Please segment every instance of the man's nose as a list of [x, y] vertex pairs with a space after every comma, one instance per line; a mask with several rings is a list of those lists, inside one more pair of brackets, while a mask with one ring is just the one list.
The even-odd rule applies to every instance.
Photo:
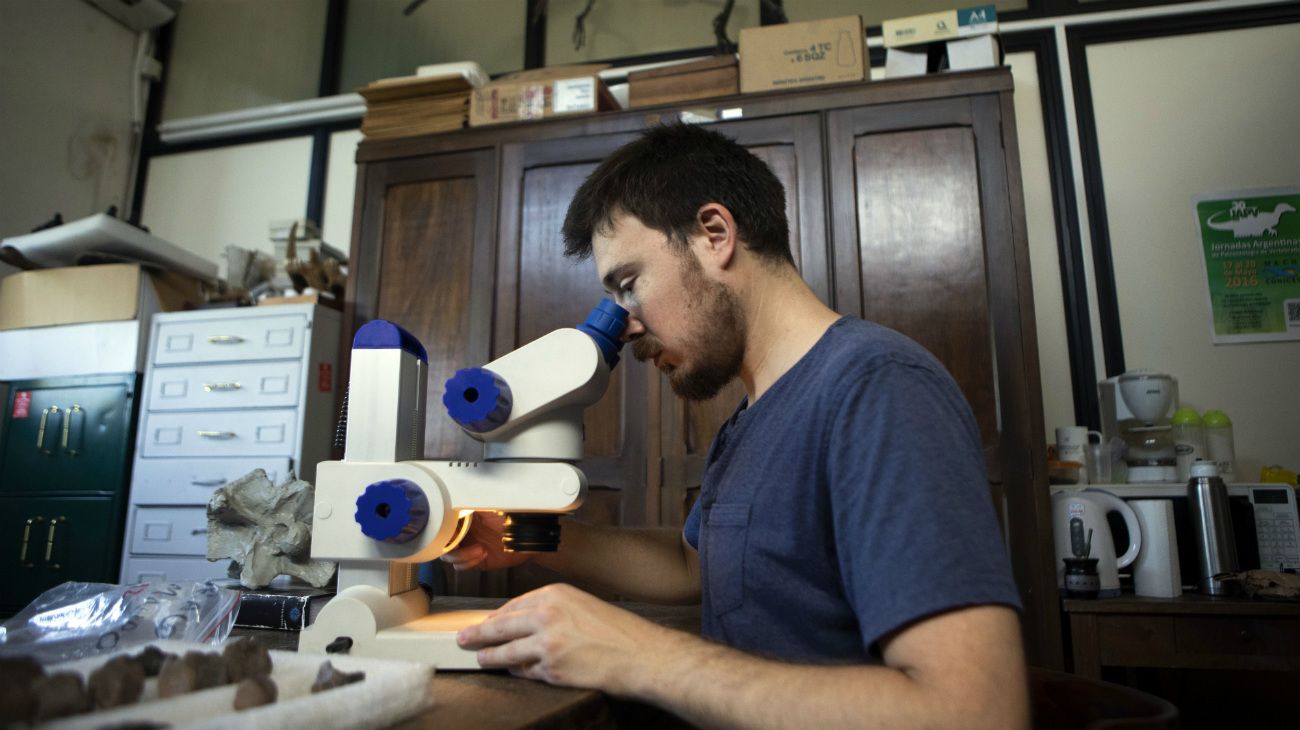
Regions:
[[629, 343], [642, 336], [646, 331], [644, 324], [635, 316], [629, 315], [626, 327], [621, 337], [622, 342]]

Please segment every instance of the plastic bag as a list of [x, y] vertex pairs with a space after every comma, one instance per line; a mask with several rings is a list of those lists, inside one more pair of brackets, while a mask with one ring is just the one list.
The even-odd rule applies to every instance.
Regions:
[[173, 639], [202, 643], [219, 643], [230, 634], [241, 596], [238, 590], [220, 587], [209, 581], [197, 583], [158, 582], [131, 585], [67, 582], [48, 590], [0, 627], [0, 656], [30, 655], [43, 665], [105, 653], [158, 639]]

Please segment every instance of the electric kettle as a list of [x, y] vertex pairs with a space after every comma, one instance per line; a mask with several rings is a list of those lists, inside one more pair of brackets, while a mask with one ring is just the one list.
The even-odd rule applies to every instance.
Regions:
[[[1114, 597], [1120, 594], [1118, 570], [1129, 566], [1138, 556], [1141, 546], [1141, 533], [1136, 514], [1127, 503], [1110, 493], [1097, 489], [1057, 493], [1052, 496], [1052, 508], [1058, 588], [1065, 590], [1065, 558], [1092, 557], [1098, 560], [1097, 569], [1100, 585], [1099, 597]], [[1109, 512], [1116, 512], [1124, 519], [1129, 537], [1129, 544], [1122, 555], [1116, 557], [1116, 548], [1107, 517]]]

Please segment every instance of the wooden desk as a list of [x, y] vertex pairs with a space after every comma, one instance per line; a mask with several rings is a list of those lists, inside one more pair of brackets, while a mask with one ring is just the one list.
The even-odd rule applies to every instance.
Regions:
[[[513, 677], [503, 672], [469, 672], [439, 671], [434, 674], [429, 687], [436, 701], [430, 709], [395, 726], [393, 730], [445, 730], [449, 728], [473, 728], [477, 730], [514, 730], [522, 728], [582, 728], [592, 730], [650, 723], [657, 727], [690, 727], [683, 722], [655, 708], [611, 699], [599, 691], [558, 688], [534, 681]], [[662, 625], [699, 634], [699, 606], [658, 606], [646, 604], [622, 603], [618, 605]], [[299, 633], [236, 627], [231, 635], [254, 637], [271, 649], [297, 651]], [[493, 608], [503, 603], [505, 599], [490, 599], [441, 597], [434, 600], [435, 607], [451, 609], [472, 609]]]
[[1300, 604], [1240, 598], [1211, 598], [1193, 593], [1171, 599], [1133, 597], [1129, 595], [1113, 599], [1085, 600], [1067, 599], [1063, 602], [1072, 635], [1074, 673], [1090, 678], [1099, 679], [1102, 666], [1153, 667], [1196, 669], [1300, 671]]

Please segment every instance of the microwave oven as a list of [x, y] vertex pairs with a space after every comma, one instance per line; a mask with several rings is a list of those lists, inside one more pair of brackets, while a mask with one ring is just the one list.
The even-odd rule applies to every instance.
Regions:
[[[1259, 569], [1300, 572], [1300, 509], [1297, 505], [1299, 493], [1296, 486], [1279, 483], [1228, 483], [1229, 502], [1240, 570]], [[1105, 490], [1126, 501], [1142, 499], [1169, 499], [1173, 504], [1182, 585], [1193, 588], [1198, 582], [1198, 565], [1188, 506], [1186, 485], [1175, 483], [1134, 483], [1130, 484], [1052, 485], [1052, 493], [1092, 488]], [[1128, 546], [1128, 535], [1125, 522], [1113, 512], [1108, 518], [1115, 542], [1120, 546]]]

